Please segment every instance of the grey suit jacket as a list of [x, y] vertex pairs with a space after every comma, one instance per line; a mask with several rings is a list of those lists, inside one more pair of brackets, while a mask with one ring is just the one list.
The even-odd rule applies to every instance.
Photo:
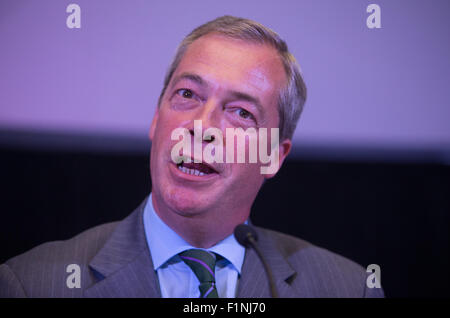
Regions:
[[[0, 265], [0, 297], [161, 297], [158, 278], [153, 268], [152, 260], [144, 233], [143, 219], [144, 201], [135, 211], [122, 221], [101, 225], [88, 230], [69, 240], [45, 243]], [[366, 273], [362, 267], [347, 259], [297, 238], [269, 230], [255, 227], [258, 233], [260, 246], [273, 272], [275, 281], [280, 297], [383, 297], [383, 290], [366, 288]], [[237, 289], [237, 297], [270, 297], [270, 292], [266, 276], [262, 264], [253, 250], [247, 249]], [[80, 288], [69, 288], [67, 284], [68, 277], [74, 273], [66, 270], [70, 264], [78, 264], [80, 269]]]

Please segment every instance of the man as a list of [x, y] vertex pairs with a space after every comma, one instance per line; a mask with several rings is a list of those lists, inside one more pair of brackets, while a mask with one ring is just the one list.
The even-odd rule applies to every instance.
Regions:
[[[262, 263], [253, 250], [242, 247], [232, 234], [236, 226], [248, 221], [252, 204], [265, 179], [273, 177], [290, 151], [292, 136], [306, 98], [306, 88], [294, 57], [288, 52], [286, 44], [272, 31], [253, 21], [225, 15], [197, 28], [183, 40], [167, 73], [149, 135], [152, 142], [150, 166], [153, 190], [149, 197], [125, 220], [95, 227], [67, 241], [44, 244], [8, 261], [0, 267], [0, 296], [12, 297], [270, 297], [270, 289]], [[358, 265], [346, 259], [294, 237], [255, 227], [259, 239], [258, 243], [274, 276], [275, 287], [281, 297], [362, 297], [383, 296], [382, 290], [367, 288], [365, 271]], [[209, 145], [214, 144], [213, 154], [218, 155], [224, 149], [250, 157], [252, 136], [246, 134], [244, 144], [234, 144], [234, 135], [225, 134], [226, 129], [240, 129], [247, 131], [270, 131], [269, 137], [276, 142], [267, 147], [275, 157], [276, 169], [263, 173], [263, 161], [240, 163], [221, 159], [224, 154], [209, 162], [199, 157]], [[200, 151], [178, 152], [174, 132], [181, 128], [189, 142], [200, 144]]]

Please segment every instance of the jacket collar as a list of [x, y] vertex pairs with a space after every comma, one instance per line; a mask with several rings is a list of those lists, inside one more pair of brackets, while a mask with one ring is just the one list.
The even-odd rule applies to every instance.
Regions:
[[[287, 255], [282, 255], [276, 247], [272, 236], [266, 230], [256, 227], [254, 227], [258, 235], [258, 245], [262, 252], [273, 274], [275, 285], [280, 297], [291, 297], [296, 293], [291, 286], [292, 280], [297, 277], [297, 273], [287, 261]], [[247, 248], [244, 261], [241, 278], [239, 282], [237, 297], [242, 298], [266, 298], [271, 297], [267, 275], [261, 262], [256, 253], [253, 249]]]
[[89, 265], [96, 282], [85, 290], [84, 295], [87, 297], [160, 297], [160, 290], [145, 237], [143, 222], [143, 213], [147, 198], [137, 209], [126, 218], [119, 223], [109, 239], [103, 247], [92, 260]]
[[[143, 214], [147, 199], [147, 197], [137, 209], [117, 225], [110, 238], [88, 265], [96, 282], [84, 291], [85, 297], [161, 297], [160, 288], [145, 236], [143, 221]], [[297, 274], [287, 261], [287, 255], [282, 255], [275, 245], [274, 241], [266, 230], [255, 227], [259, 237], [258, 244], [264, 255], [269, 266], [272, 270], [276, 286], [280, 297], [289, 297], [295, 293], [291, 286], [291, 282]], [[237, 297], [271, 297], [266, 273], [255, 251], [247, 248], [242, 269], [237, 292]]]

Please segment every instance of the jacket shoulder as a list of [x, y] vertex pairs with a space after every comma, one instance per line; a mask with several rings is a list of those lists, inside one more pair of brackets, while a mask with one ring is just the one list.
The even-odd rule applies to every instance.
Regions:
[[333, 263], [341, 264], [354, 270], [363, 270], [362, 266], [351, 260], [338, 254], [324, 248], [320, 247], [300, 238], [287, 234], [276, 231], [263, 228], [257, 228], [262, 238], [269, 239], [277, 250], [287, 259], [291, 259], [300, 258], [313, 255], [321, 257], [323, 261], [333, 261]]
[[278, 251], [295, 271], [298, 277], [294, 281], [293, 285], [303, 290], [308, 290], [309, 295], [315, 297], [383, 297], [383, 293], [382, 289], [374, 290], [368, 290], [366, 284], [368, 275], [365, 269], [357, 263], [343, 256], [299, 238], [279, 232], [267, 229], [256, 227], [261, 243], [268, 244]]
[[[10, 259], [0, 266], [0, 287], [5, 291], [6, 287], [11, 291], [5, 295], [0, 292], [0, 296], [7, 297], [14, 297], [14, 295], [37, 297], [52, 297], [51, 296], [41, 292], [45, 290], [58, 290], [67, 289], [66, 283], [66, 279], [71, 272], [69, 265], [73, 264], [77, 265], [81, 272], [83, 278], [88, 278], [88, 265], [90, 261], [106, 243], [119, 222], [111, 222], [91, 228], [67, 240], [47, 242], [37, 246], [26, 252]], [[50, 284], [54, 285], [54, 289], [40, 288]], [[78, 292], [74, 289], [72, 293]]]

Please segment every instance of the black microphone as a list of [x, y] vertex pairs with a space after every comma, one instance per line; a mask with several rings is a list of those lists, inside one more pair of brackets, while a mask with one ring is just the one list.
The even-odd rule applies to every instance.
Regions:
[[275, 286], [272, 273], [261, 252], [257, 245], [258, 237], [256, 231], [252, 227], [245, 224], [241, 224], [236, 227], [234, 231], [234, 235], [239, 244], [245, 247], [249, 248], [253, 248], [260, 259], [262, 263], [268, 278], [272, 298], [278, 298], [278, 294]]

